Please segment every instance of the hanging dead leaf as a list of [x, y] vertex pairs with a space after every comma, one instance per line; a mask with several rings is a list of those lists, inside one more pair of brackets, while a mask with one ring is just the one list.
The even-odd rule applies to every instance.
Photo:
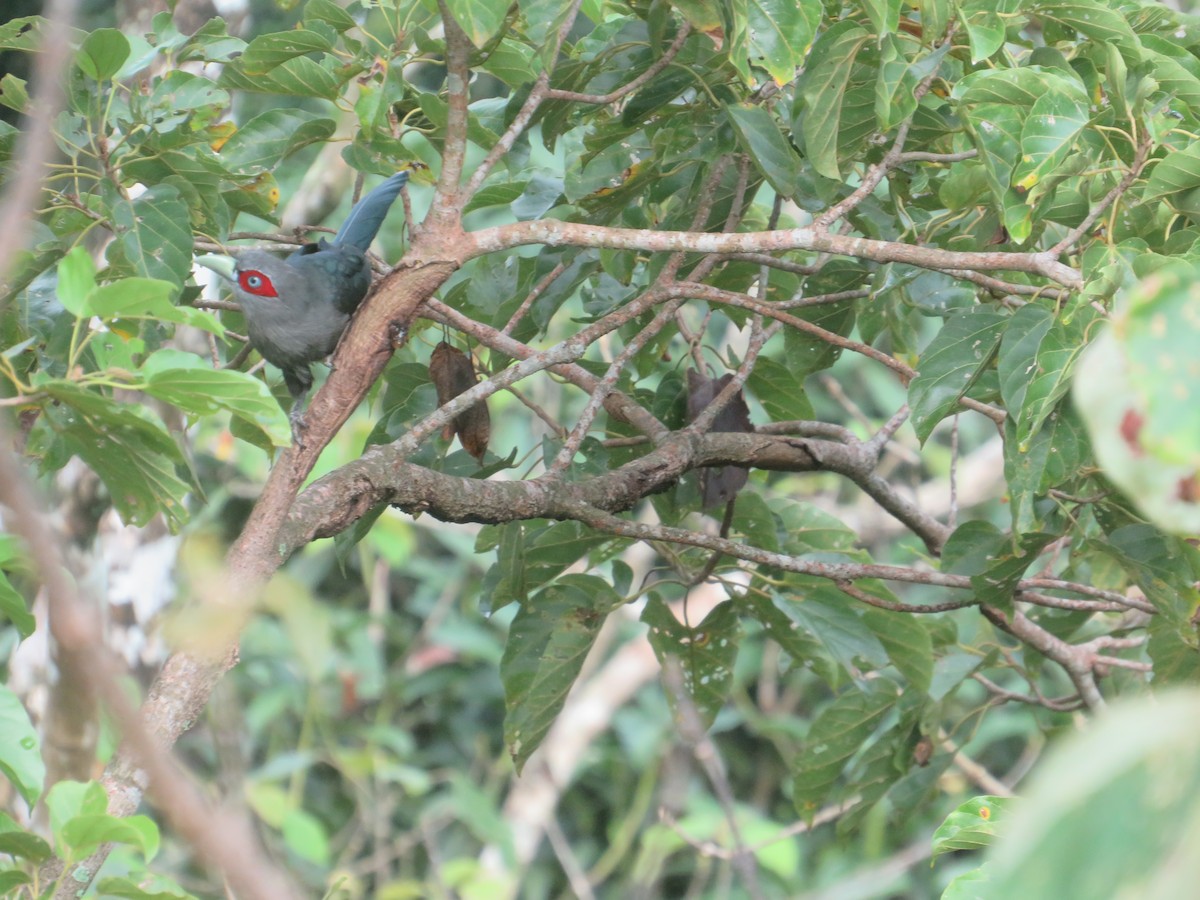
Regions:
[[[435, 387], [439, 406], [443, 405], [472, 387], [476, 384], [476, 375], [471, 356], [443, 341], [439, 343], [432, 353], [429, 366], [430, 378]], [[443, 429], [443, 437], [449, 441], [456, 433], [465, 450], [482, 463], [490, 440], [490, 417], [486, 402], [480, 401], [455, 416]]]
[[[748, 469], [736, 466], [700, 469], [699, 478], [703, 509], [732, 500], [748, 480]], [[688, 370], [687, 421], [694, 421], [700, 414], [733, 379], [733, 375], [728, 373], [716, 379], [710, 379], [695, 370]], [[753, 428], [744, 396], [740, 390], [715, 417], [709, 432], [753, 432]]]

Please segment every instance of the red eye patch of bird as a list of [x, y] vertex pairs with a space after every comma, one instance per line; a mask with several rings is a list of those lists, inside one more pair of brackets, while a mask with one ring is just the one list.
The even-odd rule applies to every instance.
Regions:
[[[439, 407], [472, 387], [476, 384], [476, 375], [471, 356], [443, 341], [439, 343], [432, 353], [429, 366], [430, 379], [435, 386]], [[456, 433], [464, 449], [482, 464], [490, 438], [490, 415], [485, 401], [480, 401], [453, 417], [443, 430], [443, 437], [449, 441]]]
[[[747, 468], [733, 466], [703, 468], [698, 473], [703, 509], [732, 500], [748, 480]], [[688, 370], [687, 417], [689, 422], [694, 421], [713, 401], [730, 382], [734, 376], [728, 373], [716, 379], [710, 379], [695, 370]], [[714, 418], [710, 432], [754, 432], [743, 393], [739, 390]]]
[[258, 270], [247, 270], [237, 272], [238, 283], [241, 288], [250, 294], [267, 297], [277, 297], [278, 294], [270, 278]]

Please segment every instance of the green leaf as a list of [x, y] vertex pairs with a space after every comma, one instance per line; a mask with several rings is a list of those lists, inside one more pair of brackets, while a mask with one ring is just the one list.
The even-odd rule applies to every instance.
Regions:
[[899, 25], [901, 0], [861, 0], [861, 4], [874, 30], [874, 34], [882, 38], [896, 35]]
[[811, 817], [829, 795], [837, 779], [852, 757], [860, 751], [884, 716], [898, 702], [899, 694], [891, 684], [879, 683], [867, 694], [853, 687], [823, 709], [813, 722], [802, 746], [796, 754], [793, 769], [793, 801], [800, 816]]
[[748, 380], [748, 386], [773, 421], [810, 420], [816, 415], [804, 390], [803, 381], [784, 365], [764, 356], [760, 356]]
[[[922, 622], [922, 616], [908, 613], [899, 613], [872, 607], [862, 610], [862, 620], [880, 641], [893, 665], [908, 681], [915, 691], [927, 692], [931, 685], [935, 658], [930, 632]], [[860, 588], [867, 589], [866, 585], [859, 584]]]
[[1190, 144], [1184, 148], [1170, 153], [1151, 168], [1149, 178], [1143, 193], [1143, 201], [1146, 202], [1190, 191], [1200, 186], [1200, 145]]
[[61, 260], [58, 267], [57, 297], [66, 309], [77, 317], [83, 317], [91, 315], [88, 299], [96, 285], [96, 270], [91, 256], [83, 246], [75, 246]]
[[856, 55], [869, 41], [871, 36], [866, 30], [847, 19], [837, 22], [819, 39], [810, 57], [802, 83], [804, 110], [803, 122], [792, 125], [794, 134], [803, 136], [807, 158], [819, 174], [840, 181], [839, 138], [844, 110], [843, 105]]
[[1014, 534], [1042, 529], [1042, 522], [1035, 503], [1049, 488], [1057, 486], [1076, 476], [1087, 455], [1087, 441], [1081, 424], [1069, 405], [1060, 405], [1031, 438], [1023, 443], [1017, 439], [1015, 420], [1011, 415], [1005, 424], [1005, 464], [1004, 475], [1007, 482]]
[[938, 423], [957, 408], [959, 402], [986, 367], [990, 365], [999, 345], [1008, 316], [984, 307], [974, 307], [958, 311], [950, 317], [921, 355], [918, 366], [919, 373], [909, 385], [909, 404], [912, 410], [913, 427], [923, 444]]
[[968, 521], [959, 526], [947, 541], [943, 549], [943, 571], [969, 575], [977, 599], [981, 602], [997, 606], [1003, 609], [1011, 609], [1015, 587], [1043, 547], [1053, 539], [1053, 535], [1031, 532], [1014, 537], [1003, 533], [988, 521]]
[[184, 462], [179, 448], [158, 422], [140, 407], [118, 403], [98, 393], [68, 382], [50, 381], [39, 388], [59, 403], [44, 408], [48, 423], [65, 441], [68, 448], [92, 468], [106, 485], [116, 508], [126, 522], [143, 526], [161, 511], [174, 531], [189, 517], [184, 500], [191, 486], [177, 476], [175, 467]]
[[38, 864], [45, 862], [53, 855], [53, 850], [43, 838], [21, 828], [8, 816], [0, 813], [0, 854], [26, 859]]
[[914, 92], [919, 80], [904, 53], [904, 45], [894, 34], [888, 33], [883, 36], [881, 59], [875, 93], [875, 114], [881, 129], [888, 130], [909, 118], [916, 109], [917, 103]]
[[13, 889], [21, 886], [31, 884], [33, 880], [31, 876], [20, 870], [10, 869], [0, 871], [0, 895], [5, 895]]
[[[665, 666], [669, 658], [678, 662], [682, 679], [682, 687], [705, 729], [710, 726], [727, 700], [732, 685], [733, 671], [741, 635], [741, 629], [736, 606], [732, 601], [725, 601], [714, 607], [700, 624], [690, 628], [678, 620], [664, 601], [656, 595], [647, 601], [640, 620], [649, 627], [648, 639], [659, 661]], [[668, 692], [668, 699], [677, 715], [679, 698]]]
[[273, 168], [279, 161], [299, 149], [312, 143], [326, 140], [335, 132], [336, 124], [333, 120], [305, 110], [277, 108], [264, 112], [242, 125], [221, 149], [221, 158], [233, 168], [245, 171]]
[[97, 884], [97, 891], [100, 896], [122, 898], [126, 900], [196, 900], [195, 896], [182, 890], [148, 890], [128, 878], [116, 877], [107, 877], [99, 880]]
[[100, 28], [88, 34], [77, 53], [76, 61], [82, 71], [96, 81], [106, 81], [118, 73], [132, 50], [129, 41], [117, 28]]
[[0, 685], [0, 771], [20, 794], [31, 808], [35, 805], [43, 789], [46, 771], [41, 755], [37, 732], [19, 698], [6, 685]]
[[44, 44], [45, 30], [48, 21], [41, 16], [27, 16], [10, 20], [0, 24], [0, 50], [14, 50], [26, 52], [39, 51]]
[[330, 849], [328, 836], [324, 827], [319, 819], [302, 809], [293, 809], [284, 819], [281, 830], [285, 843], [290, 851], [300, 858], [314, 864], [322, 866], [328, 865], [330, 857]]
[[343, 85], [363, 70], [360, 65], [342, 65], [336, 58], [326, 57], [321, 63], [303, 55], [287, 60], [264, 74], [245, 72], [240, 58], [235, 64], [225, 65], [217, 82], [221, 88], [254, 92], [326, 99], [332, 101], [338, 99]]
[[284, 32], [267, 34], [254, 38], [246, 48], [239, 60], [239, 66], [246, 75], [264, 75], [293, 59], [314, 52], [321, 53], [330, 52], [334, 48], [323, 35], [315, 31], [295, 29]]
[[1135, 64], [1140, 61], [1142, 52], [1140, 43], [1124, 14], [1113, 7], [1091, 0], [1070, 0], [1070, 2], [1038, 4], [1038, 15], [1063, 24], [1090, 38], [1099, 45], [1115, 45], [1128, 63]]
[[[789, 602], [776, 595], [770, 598], [752, 591], [740, 596], [739, 602], [747, 615], [751, 616], [762, 625], [767, 635], [778, 644], [791, 657], [795, 666], [813, 671], [828, 685], [835, 686], [840, 682], [842, 669], [826, 652], [820, 641], [806, 630], [797, 628], [794, 620], [783, 608]], [[743, 493], [738, 499], [739, 507], [747, 494]]]
[[[1013, 187], [1036, 196], [1035, 188], [1057, 171], [1075, 149], [1078, 138], [1089, 122], [1088, 100], [1081, 83], [1077, 84], [1070, 93], [1048, 92], [1038, 98], [1025, 119], [1020, 140], [1022, 156], [1012, 175]], [[1064, 79], [1059, 84], [1072, 84]]]
[[1085, 336], [1095, 316], [1090, 313], [1076, 316], [1067, 326], [1049, 308], [1031, 303], [1021, 308], [1013, 315], [1004, 332], [997, 360], [1001, 394], [1009, 414], [1018, 422], [1017, 439], [1021, 448], [1027, 448], [1029, 440], [1035, 435], [1069, 389], [1072, 372], [1085, 343]]
[[157, 854], [160, 840], [157, 826], [153, 820], [143, 814], [121, 818], [106, 813], [75, 816], [64, 824], [60, 833], [61, 840], [79, 857], [88, 856], [106, 842], [125, 844], [138, 848], [148, 863]]
[[17, 629], [22, 639], [29, 637], [36, 629], [36, 620], [27, 607], [24, 599], [13, 587], [4, 573], [0, 571], [0, 615], [8, 619]]
[[27, 86], [27, 82], [15, 76], [11, 73], [5, 73], [0, 79], [0, 104], [21, 113], [26, 112], [29, 100]]
[[304, 5], [303, 22], [322, 22], [329, 25], [339, 32], [344, 32], [357, 27], [356, 20], [333, 0], [308, 0]]
[[291, 444], [291, 428], [287, 417], [265, 383], [258, 378], [239, 371], [213, 369], [196, 355], [173, 349], [165, 348], [150, 355], [140, 372], [147, 377], [142, 388], [146, 393], [172, 404], [189, 413], [205, 415], [221, 410], [227, 410], [253, 427], [259, 428], [277, 448]]
[[505, 694], [506, 715], [504, 725], [505, 742], [518, 773], [540, 744], [560, 710], [607, 615], [621, 603], [621, 599], [604, 580], [591, 575], [565, 575], [521, 604], [511, 626], [500, 668]]
[[158, 184], [131, 201], [121, 198], [113, 204], [112, 215], [117, 237], [108, 252], [110, 262], [120, 266], [128, 266], [134, 274], [181, 285], [191, 274], [193, 245], [188, 209], [175, 186]]
[[986, 795], [973, 798], [959, 806], [947, 816], [932, 837], [933, 861], [944, 853], [959, 850], [979, 850], [991, 845], [1014, 808], [1016, 798]]
[[988, 59], [1004, 45], [1006, 33], [1005, 19], [995, 9], [977, 8], [963, 16], [961, 20], [966, 29], [971, 53], [971, 62], [976, 64]]
[[150, 278], [130, 277], [96, 288], [89, 297], [83, 314], [108, 319], [150, 319], [184, 324], [220, 335], [224, 335], [224, 328], [212, 313], [172, 303], [171, 298], [179, 292], [177, 286], [171, 282]]
[[815, 0], [749, 0], [746, 7], [750, 52], [755, 61], [763, 66], [778, 85], [782, 86], [794, 79], [796, 68], [802, 64], [815, 35], [817, 26], [821, 19], [821, 4]]
[[68, 845], [62, 838], [61, 832], [67, 823], [78, 816], [91, 816], [105, 814], [107, 807], [107, 796], [102, 785], [97, 781], [83, 782], [64, 780], [54, 784], [47, 793], [44, 802], [49, 815], [51, 827], [60, 855], [64, 855]]
[[766, 109], [758, 105], [741, 104], [727, 106], [726, 111], [743, 148], [753, 159], [764, 176], [777, 192], [788, 199], [798, 191], [799, 156], [782, 133], [775, 119]]
[[821, 647], [825, 655], [837, 662], [848, 674], [859, 671], [864, 665], [879, 666], [887, 662], [888, 656], [881, 642], [853, 608], [854, 600], [814, 578], [810, 579], [793, 576], [791, 580], [800, 586], [789, 594], [775, 593], [775, 603], [792, 621], [794, 626], [812, 637]]
[[506, 0], [448, 0], [447, 7], [455, 20], [467, 35], [476, 48], [483, 48], [499, 31], [504, 22], [509, 4]]
[[1143, 512], [1163, 527], [1178, 533], [1195, 531], [1200, 522], [1200, 513], [1190, 487], [1200, 468], [1200, 416], [1194, 398], [1200, 394], [1200, 381], [1193, 366], [1179, 363], [1191, 357], [1197, 330], [1192, 291], [1200, 264], [1175, 263], [1146, 277], [1130, 295], [1123, 311], [1085, 350], [1075, 372], [1074, 391], [1076, 404], [1086, 422], [1098, 459], [1108, 475], [1135, 501]]

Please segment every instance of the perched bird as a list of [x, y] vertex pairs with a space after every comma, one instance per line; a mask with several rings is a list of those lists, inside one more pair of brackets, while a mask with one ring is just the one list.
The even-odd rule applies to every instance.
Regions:
[[401, 170], [376, 187], [356, 204], [332, 241], [306, 244], [283, 260], [258, 249], [245, 251], [232, 256], [204, 255], [195, 260], [231, 282], [234, 293], [244, 313], [249, 340], [266, 360], [281, 369], [293, 401], [292, 419], [295, 423], [313, 381], [310, 364], [331, 355], [351, 317], [371, 287], [371, 268], [365, 255], [396, 197], [409, 178], [409, 173]]

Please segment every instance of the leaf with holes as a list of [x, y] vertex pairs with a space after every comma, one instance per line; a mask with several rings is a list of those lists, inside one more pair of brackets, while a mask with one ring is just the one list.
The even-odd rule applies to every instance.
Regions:
[[708, 728], [726, 702], [732, 683], [733, 669], [741, 636], [741, 628], [735, 604], [730, 600], [717, 604], [698, 626], [690, 628], [678, 620], [663, 600], [656, 596], [648, 601], [640, 619], [649, 626], [649, 641], [658, 659], [666, 667], [668, 658], [674, 660], [680, 668], [686, 700], [668, 692], [668, 698], [678, 718], [678, 704], [682, 701], [692, 704], [704, 728]]

